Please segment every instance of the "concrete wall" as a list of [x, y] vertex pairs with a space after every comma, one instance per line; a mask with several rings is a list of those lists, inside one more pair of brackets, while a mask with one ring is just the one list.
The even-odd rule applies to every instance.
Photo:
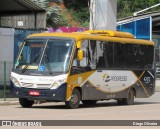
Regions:
[[12, 69], [13, 63], [14, 44], [14, 29], [8, 28], [0, 28], [0, 85], [3, 85], [4, 81], [4, 61], [6, 61], [6, 73], [7, 85], [9, 85], [10, 81], [10, 73]]
[[9, 61], [13, 62], [13, 55], [14, 51], [13, 53], [14, 43], [14, 32], [15, 30], [11, 28], [0, 28], [0, 61]]
[[13, 14], [5, 16], [0, 16], [0, 26], [5, 27], [19, 28], [24, 29], [45, 29], [46, 27], [46, 13], [37, 13], [35, 14], [31, 13], [33, 14], [29, 14], [25, 13], [27, 14]]

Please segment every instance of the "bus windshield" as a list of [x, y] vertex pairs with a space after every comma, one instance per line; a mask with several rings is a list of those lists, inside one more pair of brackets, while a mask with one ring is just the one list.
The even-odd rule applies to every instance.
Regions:
[[26, 70], [29, 70], [43, 72], [50, 72], [48, 73], [56, 72], [60, 72], [65, 73], [68, 71], [71, 54], [74, 41], [70, 39], [27, 39], [26, 42], [21, 45], [21, 48], [14, 68], [17, 69], [21, 70], [23, 74]]

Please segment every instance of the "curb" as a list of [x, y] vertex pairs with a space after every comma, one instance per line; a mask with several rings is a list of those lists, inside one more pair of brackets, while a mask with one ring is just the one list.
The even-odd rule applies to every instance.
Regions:
[[19, 101], [0, 101], [0, 106], [5, 105], [3, 106], [10, 105], [19, 105]]
[[[0, 100], [0, 106], [14, 105], [20, 105], [18, 100], [11, 100], [3, 101], [5, 100]], [[35, 101], [34, 105], [35, 104], [41, 104], [45, 102], [43, 102]]]

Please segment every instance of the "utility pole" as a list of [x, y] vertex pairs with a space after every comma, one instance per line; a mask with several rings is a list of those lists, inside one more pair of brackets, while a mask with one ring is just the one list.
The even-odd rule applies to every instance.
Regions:
[[117, 14], [117, 0], [91, 0], [90, 3], [90, 30], [116, 30]]

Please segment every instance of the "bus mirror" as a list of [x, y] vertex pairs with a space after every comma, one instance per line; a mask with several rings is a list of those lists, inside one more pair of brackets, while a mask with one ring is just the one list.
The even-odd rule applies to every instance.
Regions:
[[81, 41], [78, 41], [77, 44], [77, 48], [81, 48]]
[[81, 50], [78, 50], [78, 53], [77, 58], [79, 61], [83, 59], [83, 52], [85, 51]]

